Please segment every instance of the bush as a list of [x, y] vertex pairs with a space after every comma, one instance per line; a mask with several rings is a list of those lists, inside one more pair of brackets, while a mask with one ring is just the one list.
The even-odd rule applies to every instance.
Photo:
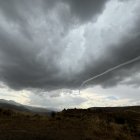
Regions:
[[12, 116], [13, 112], [12, 111], [8, 109], [9, 110], [4, 110], [3, 113], [3, 115], [8, 116], [6, 117], [11, 116]]
[[56, 112], [53, 111], [51, 114], [51, 116], [53, 119], [56, 115]]

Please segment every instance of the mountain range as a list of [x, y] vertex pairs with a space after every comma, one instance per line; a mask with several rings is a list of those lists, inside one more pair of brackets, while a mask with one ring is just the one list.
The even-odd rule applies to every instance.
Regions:
[[41, 107], [35, 107], [21, 104], [16, 102], [12, 100], [10, 100], [0, 99], [0, 108], [10, 109], [18, 111], [27, 112], [35, 113], [44, 115], [47, 114], [45, 115], [50, 115], [53, 111], [57, 111], [54, 109], [49, 109]]

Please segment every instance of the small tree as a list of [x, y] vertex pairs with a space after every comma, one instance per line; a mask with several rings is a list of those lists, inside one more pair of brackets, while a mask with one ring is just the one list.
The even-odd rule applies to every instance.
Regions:
[[51, 114], [51, 117], [54, 118], [55, 118], [56, 114], [57, 113], [53, 111]]

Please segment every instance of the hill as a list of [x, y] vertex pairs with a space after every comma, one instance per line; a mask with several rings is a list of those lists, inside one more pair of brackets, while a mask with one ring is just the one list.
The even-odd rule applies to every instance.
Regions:
[[24, 105], [21, 104], [11, 100], [8, 100], [0, 99], [0, 108], [8, 109], [16, 111], [26, 112], [35, 113], [43, 115], [50, 115], [53, 110], [45, 108], [37, 107], [30, 106]]
[[35, 114], [27, 112], [19, 112], [7, 109], [0, 108], [0, 140], [37, 140], [140, 140], [140, 106], [134, 106], [132, 107], [124, 107], [110, 108], [112, 107], [106, 108], [100, 108], [78, 109], [72, 109], [64, 110], [60, 112], [51, 112], [51, 116]]

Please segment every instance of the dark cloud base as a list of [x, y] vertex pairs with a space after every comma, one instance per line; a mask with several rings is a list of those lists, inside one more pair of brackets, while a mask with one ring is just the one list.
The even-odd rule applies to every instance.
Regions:
[[[16, 0], [11, 1], [0, 0], [0, 11], [7, 22], [16, 25], [22, 36], [12, 35], [7, 31], [0, 26], [0, 80], [12, 88], [17, 90], [29, 88], [35, 88], [51, 90], [64, 88], [75, 89], [79, 88], [82, 82], [93, 76], [103, 72], [112, 67], [129, 60], [140, 55], [140, 38], [139, 33], [140, 31], [138, 22], [135, 28], [134, 33], [132, 33], [133, 38], [125, 38], [119, 43], [117, 47], [110, 46], [104, 53], [104, 56], [102, 57], [93, 64], [93, 60], [89, 59], [88, 63], [80, 62], [82, 66], [84, 63], [84, 67], [82, 71], [74, 72], [70, 70], [68, 74], [59, 67], [59, 63], [64, 47], [57, 47], [58, 44], [47, 46], [46, 55], [41, 55], [45, 51], [44, 49], [45, 43], [44, 46], [36, 43], [37, 42], [33, 39], [34, 33], [30, 29], [30, 24], [28, 18], [29, 13], [33, 18], [35, 15], [35, 8], [42, 8], [38, 11], [48, 12], [46, 14], [55, 9], [58, 4], [62, 3], [70, 8], [70, 19], [72, 16], [72, 19], [78, 21], [78, 24], [85, 24], [98, 15], [102, 13], [105, 8], [105, 4], [107, 3], [107, 0], [89, 0], [85, 1], [77, 0], [67, 0], [64, 2], [63, 0], [55, 1], [45, 0], [40, 2], [36, 1], [28, 0], [30, 1], [24, 0], [20, 1]], [[134, 74], [139, 73], [140, 63], [138, 62], [132, 64], [110, 73], [94, 81], [89, 83], [89, 85], [100, 85], [104, 87], [107, 87], [116, 85], [126, 78], [131, 76]], [[65, 25], [66, 20], [62, 20], [62, 26]], [[85, 59], [90, 56], [83, 56], [83, 59]], [[71, 28], [72, 24], [68, 27]]]

